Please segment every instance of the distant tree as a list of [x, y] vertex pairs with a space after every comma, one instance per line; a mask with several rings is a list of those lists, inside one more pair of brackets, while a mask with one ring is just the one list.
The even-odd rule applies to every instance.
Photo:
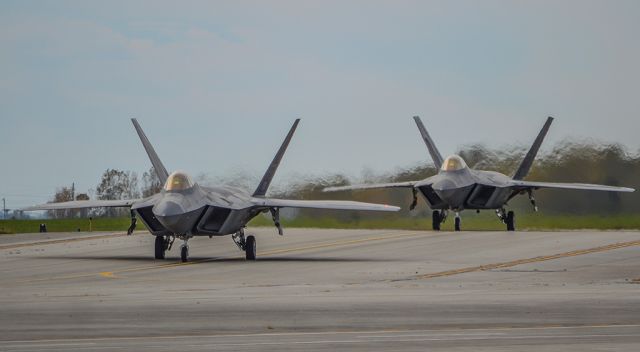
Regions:
[[[108, 169], [103, 173], [100, 184], [96, 187], [96, 197], [100, 200], [113, 200], [138, 198], [140, 194], [138, 190], [138, 179], [135, 172], [112, 169]], [[108, 208], [106, 209], [98, 209], [93, 213], [98, 216], [104, 215], [112, 217], [115, 216], [124, 216], [127, 212], [123, 209], [118, 209]]]
[[84, 193], [81, 193], [76, 196], [76, 200], [81, 201], [91, 200], [88, 194]]
[[144, 172], [142, 176], [142, 197], [148, 197], [160, 192], [163, 186], [160, 181], [153, 167], [151, 167], [148, 171]]
[[[73, 195], [71, 187], [61, 187], [56, 189], [53, 200], [49, 203], [57, 203], [71, 201], [73, 200]], [[62, 218], [70, 216], [71, 213], [67, 210], [51, 210], [47, 212], [49, 217], [54, 218]]]
[[[86, 218], [88, 215], [88, 209], [78, 209], [75, 215], [76, 216], [78, 216], [82, 218]], [[81, 193], [77, 195], [76, 196], [76, 200], [79, 201], [85, 201], [90, 200], [90, 197], [85, 193]]]

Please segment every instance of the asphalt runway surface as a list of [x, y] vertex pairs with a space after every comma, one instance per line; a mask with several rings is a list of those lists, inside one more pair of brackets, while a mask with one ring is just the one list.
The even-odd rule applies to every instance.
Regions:
[[221, 350], [279, 351], [288, 350], [323, 351], [348, 350], [373, 351], [640, 351], [640, 232], [596, 231], [551, 232], [432, 232], [428, 231], [288, 229], [282, 238], [271, 227], [248, 230], [257, 236], [258, 261], [248, 263], [229, 237], [191, 239], [190, 244], [191, 263], [180, 264], [178, 241], [165, 260], [153, 260], [153, 236], [141, 231], [131, 236], [109, 233], [22, 234], [0, 236], [0, 351], [174, 351]]

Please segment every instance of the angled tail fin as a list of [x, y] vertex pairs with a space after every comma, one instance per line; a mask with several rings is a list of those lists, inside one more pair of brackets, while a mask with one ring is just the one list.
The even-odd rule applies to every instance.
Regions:
[[514, 180], [521, 180], [527, 176], [535, 158], [544, 139], [553, 121], [553, 117], [548, 117], [545, 123], [531, 147], [522, 161], [519, 167], [515, 173], [513, 177]]
[[168, 178], [168, 174], [167, 170], [162, 163], [144, 132], [135, 118], [132, 118], [131, 120], [147, 153], [150, 160], [158, 177], [162, 184], [164, 184]]
[[283, 142], [256, 189], [253, 194], [254, 197], [264, 197], [279, 165], [284, 154], [301, 119], [296, 119]]
[[428, 133], [421, 120], [418, 116], [414, 116], [414, 119], [425, 143], [426, 144], [435, 166], [439, 170], [442, 165], [443, 159], [435, 144]]

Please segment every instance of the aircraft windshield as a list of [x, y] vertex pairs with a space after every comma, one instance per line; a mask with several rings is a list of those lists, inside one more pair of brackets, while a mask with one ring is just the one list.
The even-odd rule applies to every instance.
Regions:
[[191, 178], [185, 172], [176, 171], [171, 174], [167, 179], [164, 189], [167, 191], [178, 191], [185, 190], [191, 188], [194, 184]]
[[466, 168], [467, 166], [463, 159], [459, 156], [457, 155], [454, 155], [447, 157], [444, 161], [442, 165], [441, 170], [446, 171], [457, 171]]

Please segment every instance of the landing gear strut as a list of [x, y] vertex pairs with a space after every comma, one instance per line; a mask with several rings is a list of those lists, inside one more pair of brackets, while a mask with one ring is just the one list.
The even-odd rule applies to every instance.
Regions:
[[130, 226], [127, 231], [127, 235], [131, 235], [135, 229], [137, 220], [136, 218], [135, 211], [133, 210], [130, 211], [131, 218], [131, 222]]
[[241, 250], [245, 252], [245, 256], [246, 260], [256, 260], [256, 241], [254, 236], [250, 235], [245, 237], [244, 229], [242, 229], [231, 236], [234, 242]]
[[279, 235], [283, 236], [283, 229], [280, 222], [279, 208], [270, 208], [270, 210], [274, 224], [278, 230]]
[[530, 201], [531, 205], [532, 205], [535, 212], [538, 212], [538, 207], [536, 203], [535, 196], [534, 198], [533, 192], [530, 188], [527, 192], [528, 193], [528, 197]]
[[439, 210], [434, 210], [432, 213], [432, 229], [435, 231], [439, 231], [442, 223], [446, 220], [447, 215], [447, 211], [445, 210], [437, 211]]
[[163, 236], [156, 236], [155, 241], [155, 259], [165, 259], [165, 255], [166, 251], [171, 249], [172, 246], [175, 239], [175, 237]]
[[410, 210], [414, 210], [416, 208], [418, 200], [417, 196], [417, 192], [418, 192], [416, 188], [412, 188], [412, 202], [410, 205]]
[[461, 218], [459, 212], [456, 212], [454, 226], [454, 230], [457, 231], [461, 231]]

